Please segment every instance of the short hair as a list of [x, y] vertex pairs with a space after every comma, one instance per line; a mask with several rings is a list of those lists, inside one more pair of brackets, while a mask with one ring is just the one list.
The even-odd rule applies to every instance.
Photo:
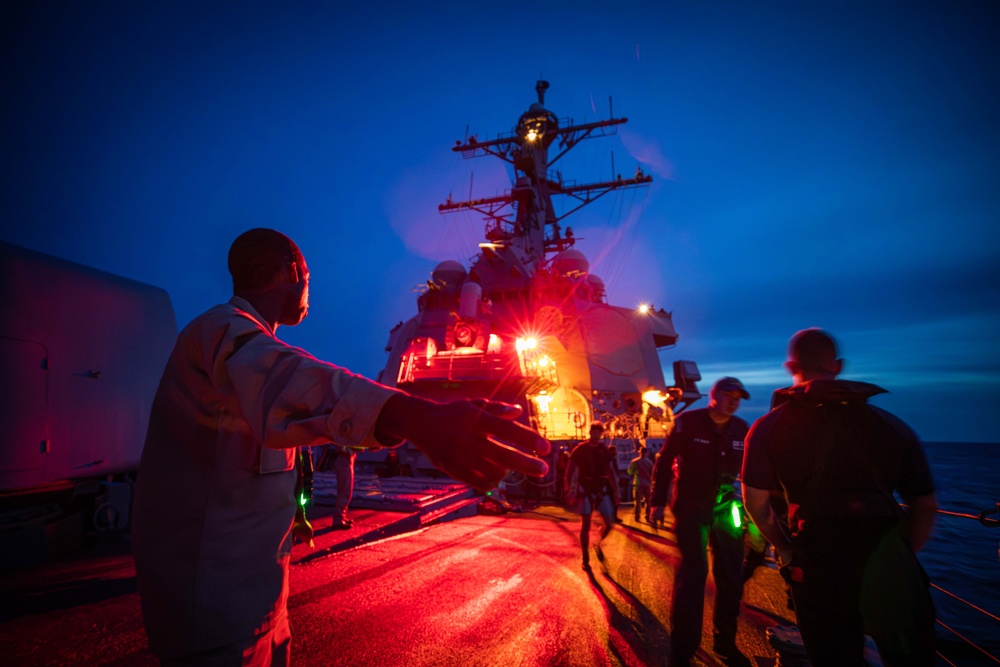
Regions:
[[596, 430], [605, 431], [605, 426], [602, 422], [598, 421], [593, 421], [590, 426], [590, 431], [592, 432]]
[[233, 291], [254, 290], [263, 288], [282, 270], [291, 262], [296, 262], [301, 266], [303, 262], [303, 256], [297, 245], [289, 237], [272, 229], [256, 228], [245, 232], [236, 238], [230, 248], [228, 256], [228, 267], [233, 280]]
[[788, 352], [789, 359], [795, 361], [803, 370], [816, 371], [836, 372], [838, 355], [836, 343], [832, 336], [822, 329], [813, 327], [796, 332], [789, 341]]

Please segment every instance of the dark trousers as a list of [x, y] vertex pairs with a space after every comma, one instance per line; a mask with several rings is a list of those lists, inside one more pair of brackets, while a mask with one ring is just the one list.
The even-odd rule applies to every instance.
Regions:
[[811, 664], [815, 667], [851, 667], [863, 665], [864, 633], [872, 636], [886, 667], [932, 667], [935, 661], [934, 644], [935, 615], [925, 573], [913, 553], [903, 541], [898, 530], [887, 526], [885, 522], [855, 520], [828, 521], [806, 539], [797, 540], [794, 561], [801, 561], [803, 582], [791, 584], [799, 627]]
[[614, 502], [609, 494], [586, 494], [581, 503], [581, 525], [580, 540], [582, 551], [582, 559], [584, 563], [589, 563], [589, 541], [592, 513], [596, 510], [602, 515], [603, 525], [598, 546], [611, 531], [614, 525], [616, 514]]
[[250, 638], [221, 647], [190, 655], [177, 657], [159, 657], [160, 667], [288, 667], [291, 663], [291, 641], [290, 626], [286, 617], [269, 630]]
[[706, 548], [710, 543], [713, 552], [712, 570], [717, 590], [713, 618], [715, 633], [722, 642], [735, 643], [742, 590], [742, 568], [744, 556], [744, 537], [742, 531], [735, 530], [724, 520], [707, 525], [677, 516], [675, 534], [681, 554], [681, 562], [676, 573], [671, 618], [673, 628], [671, 636], [671, 652], [674, 659], [682, 663], [691, 659], [701, 643], [705, 588], [708, 572], [708, 558]]

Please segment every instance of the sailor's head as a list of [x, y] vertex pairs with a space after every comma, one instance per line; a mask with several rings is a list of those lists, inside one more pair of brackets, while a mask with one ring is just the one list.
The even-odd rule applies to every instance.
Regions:
[[822, 329], [814, 327], [798, 331], [791, 338], [788, 345], [788, 359], [785, 363], [786, 367], [795, 378], [797, 382], [820, 378], [832, 378], [841, 373], [843, 362], [838, 356], [837, 346], [835, 341], [831, 335]]
[[604, 435], [605, 427], [603, 423], [599, 421], [591, 422], [590, 429], [590, 437], [591, 441], [597, 441]]
[[723, 377], [714, 384], [709, 395], [709, 408], [715, 412], [721, 417], [728, 419], [738, 410], [741, 399], [750, 399], [749, 394], [740, 380], [734, 377]]
[[277, 324], [294, 325], [300, 323], [308, 313], [309, 301], [309, 270], [300, 249], [289, 237], [272, 229], [256, 228], [245, 232], [235, 239], [231, 246], [228, 257], [228, 265], [233, 281], [234, 294], [241, 296], [267, 295], [280, 300]]

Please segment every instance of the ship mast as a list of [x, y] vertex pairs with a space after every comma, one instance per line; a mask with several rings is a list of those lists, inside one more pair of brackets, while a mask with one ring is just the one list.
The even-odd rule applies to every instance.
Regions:
[[438, 264], [417, 300], [418, 315], [390, 332], [390, 359], [385, 371], [401, 388], [439, 400], [484, 397], [522, 405], [531, 424], [551, 439], [580, 440], [592, 419], [613, 420], [621, 437], [665, 438], [676, 403], [701, 397], [694, 383], [698, 371], [694, 363], [674, 388], [666, 386], [656, 349], [676, 343], [677, 337], [670, 313], [661, 310], [625, 308], [608, 304], [603, 281], [591, 271], [586, 257], [572, 246], [577, 240], [562, 219], [611, 191], [650, 184], [653, 180], [639, 168], [628, 179], [613, 173], [612, 178], [584, 184], [564, 180], [552, 166], [584, 139], [612, 135], [627, 119], [614, 117], [577, 125], [570, 119], [561, 120], [545, 106], [546, 81], [537, 81], [537, 100], [521, 115], [512, 131], [486, 142], [469, 136], [452, 149], [467, 158], [492, 155], [513, 166], [512, 187], [498, 196], [458, 202], [450, 198], [438, 207], [441, 212], [474, 210], [486, 216], [486, 235], [468, 269], [452, 259]]
[[[479, 244], [485, 256], [505, 259], [513, 271], [526, 280], [531, 278], [549, 253], [559, 252], [573, 246], [575, 240], [571, 234], [564, 234], [559, 224], [562, 219], [613, 190], [650, 184], [652, 178], [637, 168], [634, 177], [624, 178], [619, 175], [609, 181], [581, 184], [564, 181], [560, 173], [551, 171], [551, 166], [583, 139], [616, 134], [618, 125], [627, 122], [627, 118], [610, 118], [596, 122], [574, 125], [571, 118], [562, 122], [544, 106], [544, 96], [549, 83], [540, 79], [536, 86], [538, 98], [520, 118], [515, 129], [493, 140], [482, 142], [473, 137], [457, 143], [453, 150], [468, 158], [492, 155], [514, 165], [514, 186], [500, 196], [456, 202], [450, 198], [438, 208], [443, 213], [471, 209], [486, 216], [486, 243]], [[557, 215], [552, 204], [553, 194], [575, 199], [577, 204], [561, 216]], [[556, 154], [550, 158], [550, 150], [557, 139]]]

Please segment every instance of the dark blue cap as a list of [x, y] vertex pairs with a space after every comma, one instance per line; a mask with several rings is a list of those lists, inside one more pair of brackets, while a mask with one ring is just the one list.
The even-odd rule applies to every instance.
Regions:
[[742, 383], [739, 379], [732, 377], [723, 377], [715, 383], [712, 389], [712, 393], [714, 396], [717, 392], [738, 391], [743, 399], [749, 399], [750, 395], [747, 391]]

